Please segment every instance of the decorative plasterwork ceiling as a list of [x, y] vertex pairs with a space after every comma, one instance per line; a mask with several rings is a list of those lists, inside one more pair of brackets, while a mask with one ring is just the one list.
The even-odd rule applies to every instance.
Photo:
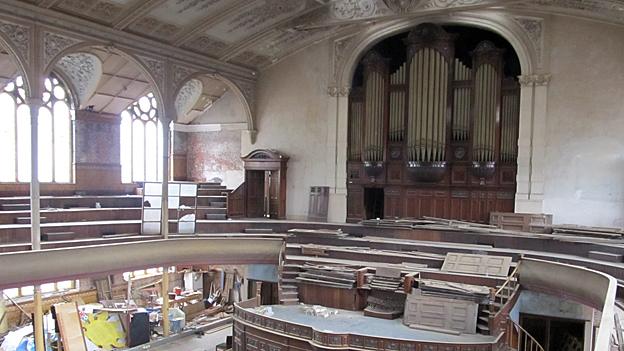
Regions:
[[[117, 30], [165, 43], [219, 60], [261, 69], [293, 53], [324, 39], [342, 37], [358, 32], [370, 24], [427, 14], [448, 13], [486, 9], [534, 11], [553, 13], [562, 13], [598, 19], [624, 25], [624, 2], [620, 0], [19, 0], [43, 8], [95, 22]], [[517, 21], [522, 26], [536, 33], [535, 26], [540, 26], [541, 22], [519, 17]], [[0, 28], [5, 31], [14, 28]]]

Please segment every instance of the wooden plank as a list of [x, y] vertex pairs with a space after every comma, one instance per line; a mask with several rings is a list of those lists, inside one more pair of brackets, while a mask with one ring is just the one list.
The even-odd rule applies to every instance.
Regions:
[[81, 323], [76, 302], [71, 303], [63, 303], [54, 305], [63, 345], [65, 351], [87, 351], [82, 324]]

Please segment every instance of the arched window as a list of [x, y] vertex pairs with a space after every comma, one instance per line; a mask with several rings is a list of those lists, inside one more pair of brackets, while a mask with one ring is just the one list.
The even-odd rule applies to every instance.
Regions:
[[162, 181], [162, 150], [163, 146], [162, 127], [161, 123], [158, 118], [157, 102], [153, 94], [149, 93], [133, 103], [124, 111], [121, 114], [120, 157], [122, 169], [122, 182], [126, 183], [148, 181]]
[[[38, 120], [39, 146], [39, 181], [44, 182], [68, 183], [72, 181], [73, 139], [73, 129], [74, 109], [69, 92], [60, 80], [52, 75], [44, 81], [45, 90], [42, 97], [44, 105], [40, 108]], [[0, 161], [0, 182], [29, 182], [31, 177], [30, 160], [30, 110], [25, 100], [25, 91], [23, 78], [19, 76], [14, 80], [6, 85], [0, 95]]]

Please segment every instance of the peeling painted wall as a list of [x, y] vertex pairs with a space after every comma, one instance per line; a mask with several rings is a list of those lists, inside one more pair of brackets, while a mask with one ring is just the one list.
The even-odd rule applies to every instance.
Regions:
[[235, 189], [244, 181], [244, 165], [241, 159], [241, 131], [228, 131], [224, 130], [216, 132], [187, 133], [187, 160], [188, 168], [187, 173], [190, 180], [204, 182], [217, 178], [221, 179], [228, 189]]

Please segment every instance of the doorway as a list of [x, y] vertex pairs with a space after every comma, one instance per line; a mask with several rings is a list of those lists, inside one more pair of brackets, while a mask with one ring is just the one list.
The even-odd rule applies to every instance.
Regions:
[[538, 341], [543, 347], [545, 351], [582, 351], [584, 348], [584, 340], [585, 322], [583, 321], [540, 316], [524, 314], [521, 314], [520, 318], [522, 327]]
[[380, 218], [380, 219], [384, 217], [384, 188], [364, 188], [364, 205], [365, 209], [366, 219], [373, 219]]

